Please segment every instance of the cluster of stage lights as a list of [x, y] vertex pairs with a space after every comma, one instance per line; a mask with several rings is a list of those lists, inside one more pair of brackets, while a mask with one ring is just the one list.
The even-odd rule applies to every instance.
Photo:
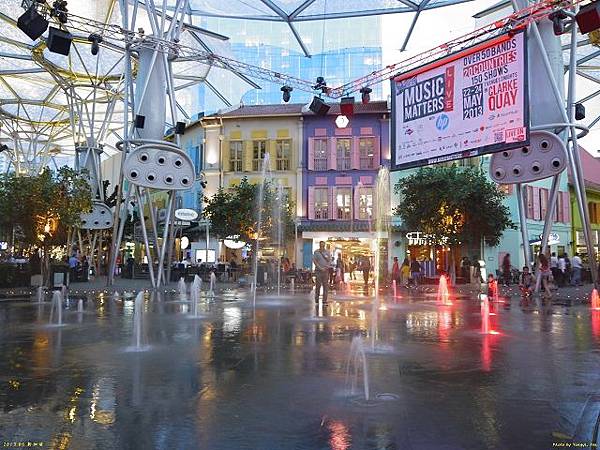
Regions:
[[[68, 20], [67, 0], [55, 0], [50, 8], [46, 7], [46, 0], [35, 0], [23, 14], [17, 19], [17, 27], [27, 35], [32, 40], [38, 40], [48, 29], [48, 36], [46, 40], [46, 46], [50, 52], [61, 54], [65, 56], [69, 55], [71, 45], [73, 37], [68, 31], [58, 28], [49, 25], [48, 17], [55, 18], [61, 24], [66, 24]], [[102, 36], [93, 33], [89, 35], [88, 40], [91, 44], [91, 54], [95, 56], [99, 51], [99, 45], [103, 40]]]
[[[349, 123], [349, 117], [354, 114], [354, 106], [355, 100], [353, 96], [345, 96], [340, 99], [340, 112], [335, 121], [337, 128], [346, 128]], [[322, 100], [321, 95], [317, 96], [315, 95], [308, 108], [315, 114], [322, 116], [326, 115], [331, 107]], [[327, 94], [328, 90], [327, 84], [324, 78], [320, 76], [316, 80], [316, 84], [313, 86], [314, 90]], [[369, 86], [365, 86], [360, 89], [362, 103], [367, 105], [370, 101], [370, 95], [373, 91]], [[291, 98], [291, 93], [294, 88], [285, 84], [281, 89], [283, 102], [288, 103]]]

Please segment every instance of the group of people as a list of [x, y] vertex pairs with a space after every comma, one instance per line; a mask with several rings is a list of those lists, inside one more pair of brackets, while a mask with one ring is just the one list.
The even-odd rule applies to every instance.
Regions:
[[323, 302], [327, 303], [328, 291], [330, 286], [335, 286], [342, 289], [346, 282], [346, 274], [349, 274], [349, 280], [356, 280], [355, 271], [357, 270], [362, 271], [364, 287], [368, 288], [372, 267], [370, 258], [366, 256], [351, 258], [347, 261], [341, 254], [334, 260], [324, 241], [320, 241], [318, 249], [313, 253], [312, 261], [315, 266], [315, 302], [318, 303], [321, 290], [323, 291]]
[[393, 258], [392, 275], [392, 280], [396, 282], [396, 286], [414, 287], [418, 286], [422, 270], [421, 264], [413, 257], [409, 262], [409, 258], [405, 258], [400, 267], [397, 256]]

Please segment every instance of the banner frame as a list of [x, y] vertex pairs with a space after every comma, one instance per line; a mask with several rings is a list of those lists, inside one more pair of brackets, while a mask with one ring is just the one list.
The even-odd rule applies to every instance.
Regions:
[[[502, 151], [528, 146], [530, 142], [529, 82], [527, 33], [525, 29], [519, 30], [512, 30], [493, 37], [487, 40], [462, 49], [421, 66], [403, 73], [399, 73], [390, 78], [391, 107], [390, 116], [390, 137], [391, 151], [390, 172], [432, 165], [495, 153]], [[452, 62], [460, 58], [491, 46], [491, 41], [502, 41], [523, 33], [523, 66], [523, 125], [525, 129], [525, 140], [512, 143], [503, 142], [451, 153], [435, 158], [426, 158], [396, 165], [396, 130], [397, 126], [396, 115], [396, 101], [395, 84], [398, 78], [409, 78]], [[443, 157], [444, 161], [429, 161]]]

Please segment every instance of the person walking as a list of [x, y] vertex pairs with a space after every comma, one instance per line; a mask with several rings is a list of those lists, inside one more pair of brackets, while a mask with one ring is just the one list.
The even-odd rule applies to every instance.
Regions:
[[511, 268], [510, 255], [508, 252], [504, 257], [502, 262], [503, 284], [505, 286], [510, 286], [511, 274]]
[[555, 252], [551, 252], [550, 265], [550, 269], [555, 282], [558, 287], [558, 282], [560, 277], [558, 265], [558, 257], [557, 257]]
[[329, 283], [329, 276], [331, 265], [330, 254], [325, 248], [325, 242], [320, 240], [319, 249], [316, 250], [313, 255], [313, 262], [315, 266], [315, 303], [319, 303], [319, 298], [321, 286], [323, 290], [323, 303], [327, 303], [327, 298]]
[[541, 285], [545, 292], [547, 298], [551, 298], [552, 294], [550, 284], [551, 270], [550, 272], [549, 262], [546, 256], [542, 252], [539, 255], [539, 271], [541, 279]]
[[572, 276], [571, 281], [572, 286], [579, 286], [583, 284], [581, 282], [582, 278], [582, 270], [583, 268], [582, 261], [578, 253], [575, 253], [571, 261]]
[[565, 256], [563, 253], [558, 259], [558, 267], [557, 276], [556, 280], [558, 287], [563, 287], [565, 286], [566, 274], [566, 261]]
[[397, 257], [393, 257], [392, 277], [392, 281], [395, 281], [397, 289], [400, 286], [401, 282], [401, 272]]
[[415, 257], [413, 257], [410, 266], [410, 273], [411, 279], [415, 287], [417, 287], [419, 283], [419, 280], [421, 272], [421, 266], [419, 262], [417, 261]]
[[401, 281], [402, 285], [408, 287], [408, 285], [410, 277], [410, 263], [408, 258], [405, 258], [402, 264], [401, 269]]
[[369, 279], [371, 268], [370, 258], [367, 256], [363, 256], [361, 263], [361, 270], [363, 274], [364, 285], [366, 289], [368, 287]]

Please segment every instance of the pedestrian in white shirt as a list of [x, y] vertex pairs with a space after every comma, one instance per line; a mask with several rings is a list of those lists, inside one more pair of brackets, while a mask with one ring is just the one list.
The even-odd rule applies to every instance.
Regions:
[[558, 259], [555, 252], [552, 252], [550, 260], [550, 268], [555, 283], [558, 285], [559, 280], [560, 276], [558, 266]]
[[581, 285], [581, 272], [583, 267], [581, 258], [579, 256], [576, 252], [571, 260], [572, 270], [573, 275], [571, 281], [572, 285], [577, 286]]
[[559, 286], [559, 287], [563, 287], [566, 283], [566, 260], [563, 253], [563, 255], [558, 259], [558, 277], [557, 282]]

